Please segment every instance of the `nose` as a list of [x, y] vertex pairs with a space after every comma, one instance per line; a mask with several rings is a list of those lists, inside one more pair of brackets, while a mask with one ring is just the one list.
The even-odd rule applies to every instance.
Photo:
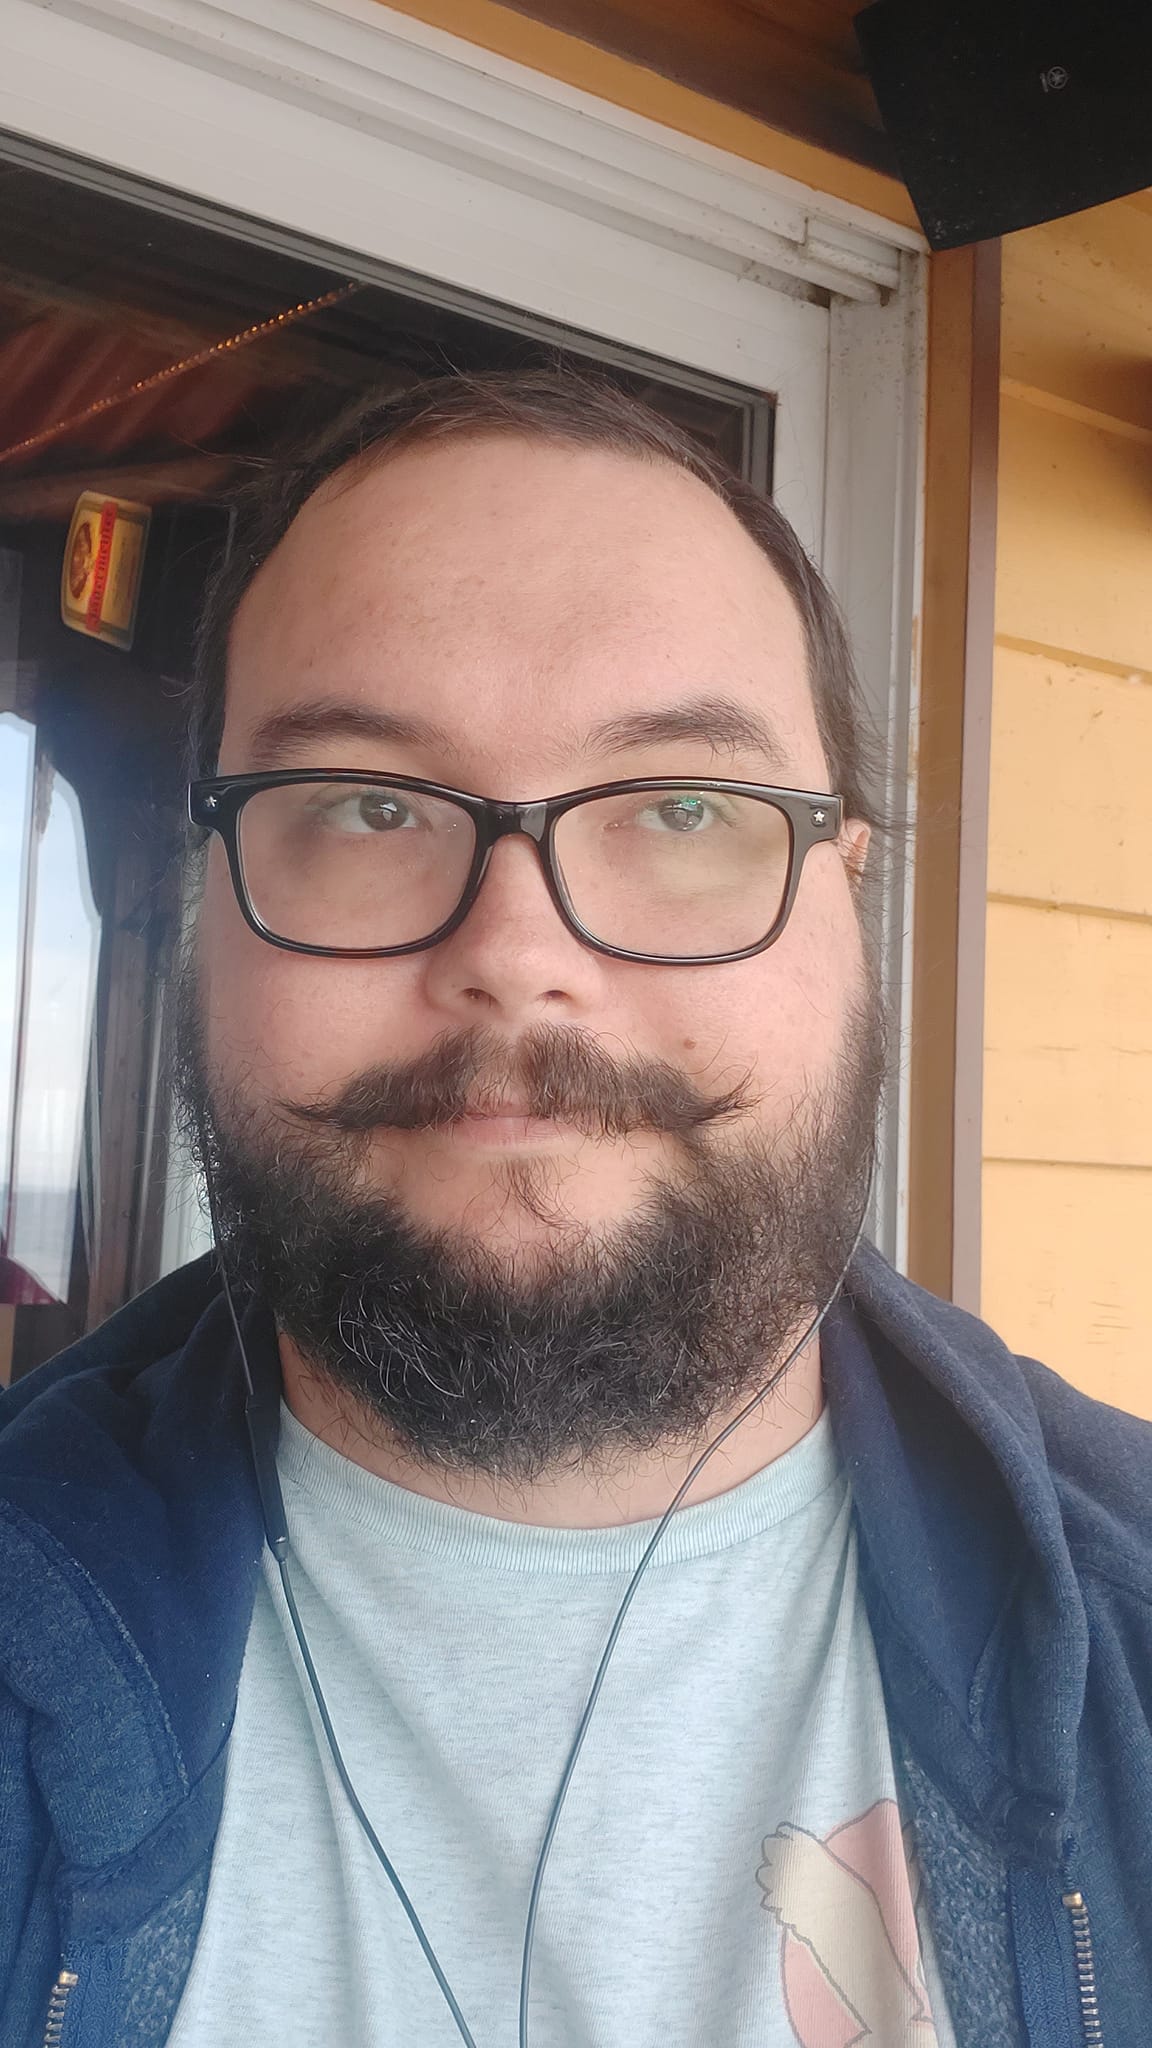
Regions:
[[478, 1023], [482, 1012], [488, 1022], [523, 1026], [544, 1020], [568, 1022], [594, 1008], [603, 997], [607, 960], [579, 941], [564, 923], [549, 892], [537, 848], [525, 834], [501, 838], [493, 849], [479, 894], [459, 929], [424, 956], [425, 994], [435, 1006], [470, 1024]]

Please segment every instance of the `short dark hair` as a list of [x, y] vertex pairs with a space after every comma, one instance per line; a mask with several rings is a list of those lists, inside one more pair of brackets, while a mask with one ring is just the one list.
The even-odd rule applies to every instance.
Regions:
[[799, 612], [805, 638], [817, 721], [832, 790], [845, 798], [846, 815], [881, 827], [876, 740], [863, 700], [837, 603], [788, 522], [774, 505], [699, 442], [603, 376], [581, 371], [535, 369], [449, 375], [360, 399], [301, 449], [271, 462], [235, 496], [229, 546], [208, 581], [197, 638], [190, 725], [193, 773], [214, 773], [223, 728], [228, 648], [233, 621], [247, 588], [310, 496], [350, 461], [380, 459], [418, 443], [503, 434], [559, 444], [612, 450], [644, 461], [669, 463], [702, 481], [727, 506], [782, 579]]

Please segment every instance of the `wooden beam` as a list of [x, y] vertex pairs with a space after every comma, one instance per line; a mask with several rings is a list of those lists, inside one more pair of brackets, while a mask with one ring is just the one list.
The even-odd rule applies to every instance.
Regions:
[[89, 489], [155, 506], [162, 503], [186, 502], [213, 495], [227, 487], [236, 475], [236, 459], [226, 456], [187, 457], [168, 463], [119, 466], [95, 458], [84, 470], [65, 475], [14, 477], [0, 484], [0, 519], [68, 521], [80, 491]]
[[[154, 1031], [157, 1021], [159, 966], [165, 955], [165, 896], [174, 892], [170, 860], [164, 868], [165, 848], [145, 829], [127, 833], [117, 868], [111, 913], [105, 922], [103, 970], [107, 991], [100, 1078], [101, 1126], [99, 1177], [100, 1200], [85, 1325], [93, 1329], [134, 1293], [133, 1255], [139, 1236], [138, 1209], [142, 1201], [157, 1201], [157, 1190], [148, 1181], [150, 1154], [147, 1131]], [[141, 918], [140, 905], [148, 905], [148, 917]]]
[[652, 69], [665, 77], [860, 164], [893, 174], [894, 158], [851, 32], [851, 7], [828, 7], [798, 28], [784, 6], [752, 7], [740, 0], [658, 0], [508, 0], [515, 11]]
[[979, 1310], [984, 951], [989, 756], [992, 688], [1000, 311], [1000, 245], [986, 244], [933, 256], [930, 273], [925, 529], [910, 1105], [909, 1272], [920, 1284], [973, 1310]]

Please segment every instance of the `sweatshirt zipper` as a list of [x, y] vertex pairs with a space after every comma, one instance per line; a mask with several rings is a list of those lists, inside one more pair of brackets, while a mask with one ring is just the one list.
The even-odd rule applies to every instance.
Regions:
[[1063, 1894], [1062, 1902], [1071, 1919], [1075, 1967], [1085, 2048], [1103, 2048], [1104, 2040], [1100, 2022], [1093, 1941], [1088, 1910], [1082, 1894], [1077, 1890]]
[[60, 2048], [69, 2000], [79, 1981], [78, 1973], [61, 1967], [55, 1980], [50, 1994], [43, 2037], [43, 2048]]

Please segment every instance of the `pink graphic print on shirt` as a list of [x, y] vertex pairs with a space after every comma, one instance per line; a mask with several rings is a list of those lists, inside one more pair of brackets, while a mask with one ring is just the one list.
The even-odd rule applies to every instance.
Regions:
[[914, 1858], [906, 1846], [896, 1802], [885, 1799], [821, 1839], [786, 1822], [764, 1841], [758, 1877], [765, 1906], [782, 1928], [781, 1971], [786, 2010], [799, 2048], [851, 2048], [870, 2042], [877, 2048], [936, 2048], [937, 2039], [923, 1978], [915, 1910], [919, 1884]]

